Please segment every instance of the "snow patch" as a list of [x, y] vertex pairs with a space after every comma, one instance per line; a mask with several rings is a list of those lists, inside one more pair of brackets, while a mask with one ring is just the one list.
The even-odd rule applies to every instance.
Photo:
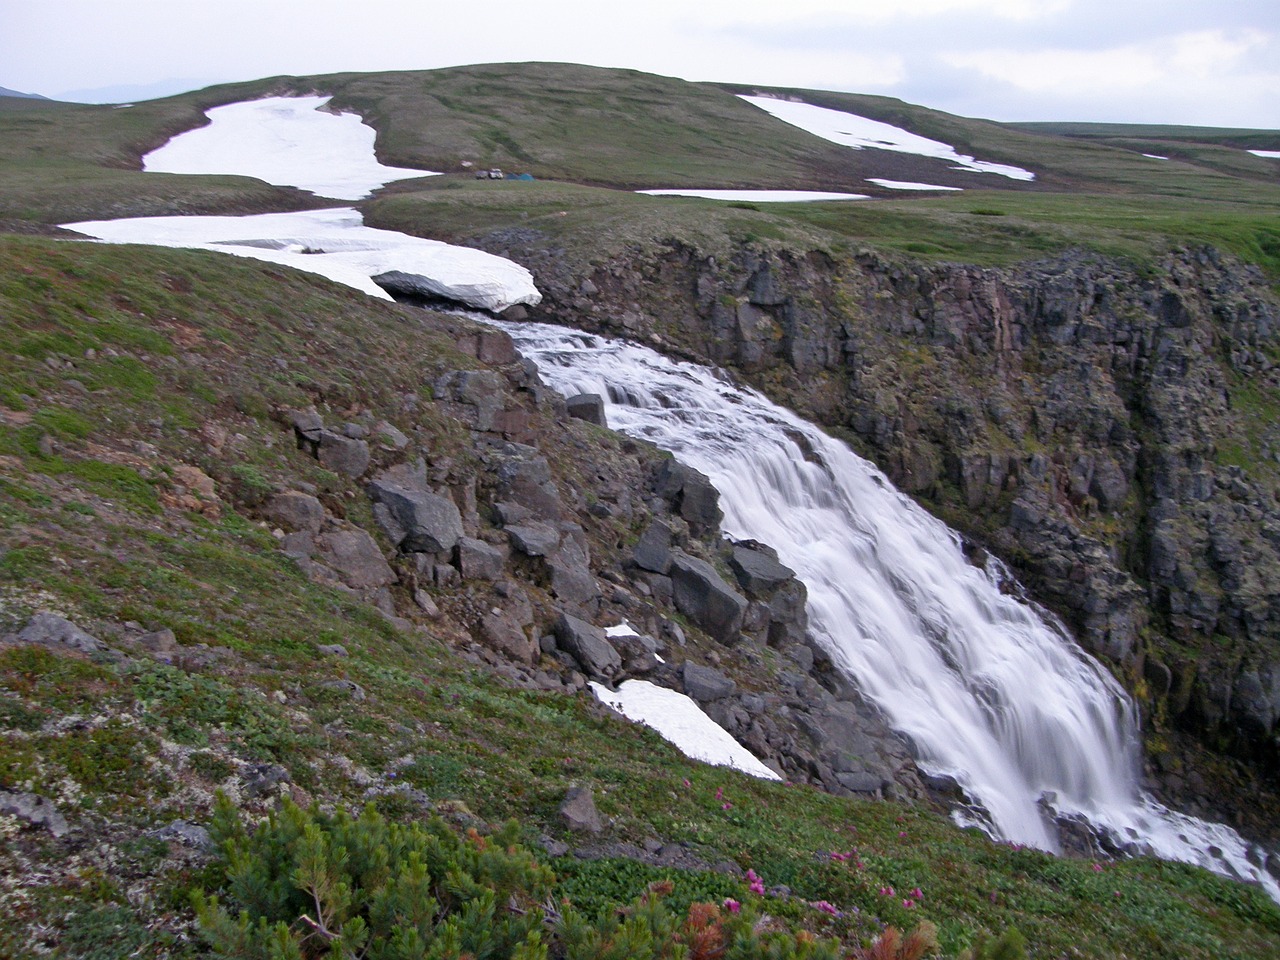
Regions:
[[891, 180], [879, 178], [865, 178], [870, 182], [877, 184], [886, 189], [914, 191], [961, 191], [963, 188], [931, 184]]
[[143, 158], [144, 171], [183, 174], [231, 174], [253, 177], [275, 185], [297, 187], [324, 197], [346, 200], [366, 198], [375, 189], [395, 180], [440, 175], [431, 171], [385, 166], [377, 161], [374, 150], [376, 131], [354, 113], [335, 114], [321, 110], [331, 97], [313, 96], [305, 97], [275, 97], [226, 105], [206, 111], [210, 125], [183, 133]]
[[952, 146], [911, 133], [901, 128], [846, 112], [834, 110], [803, 102], [756, 96], [740, 97], [783, 121], [829, 141], [857, 149], [872, 148], [913, 154], [946, 160], [956, 164], [952, 169], [994, 174], [1021, 181], [1035, 180], [1035, 173], [1019, 167], [978, 160], [970, 156], [959, 154]]
[[1146, 158], [1154, 159], [1159, 160], [1169, 160], [1170, 157], [1145, 153], [1141, 155]]
[[1280, 159], [1280, 151], [1262, 150], [1249, 150], [1248, 152], [1256, 156], [1273, 159]]
[[733, 739], [731, 735], [718, 725], [690, 698], [676, 691], [641, 680], [626, 680], [614, 692], [594, 681], [589, 684], [598, 699], [617, 710], [629, 719], [649, 726], [691, 758], [716, 765], [732, 767], [758, 778], [781, 781], [781, 777]]
[[725, 201], [799, 202], [870, 199], [867, 195], [815, 191], [782, 190], [683, 189], [647, 189], [635, 192], [643, 194], [657, 196], [691, 197]]
[[323, 210], [241, 216], [156, 217], [70, 223], [62, 226], [104, 241], [211, 250], [286, 265], [323, 276], [383, 299], [392, 299], [372, 278], [395, 271], [421, 279], [423, 286], [436, 295], [496, 313], [516, 303], [534, 305], [542, 299], [528, 270], [512, 261], [482, 251], [365, 226], [361, 214], [350, 207]]

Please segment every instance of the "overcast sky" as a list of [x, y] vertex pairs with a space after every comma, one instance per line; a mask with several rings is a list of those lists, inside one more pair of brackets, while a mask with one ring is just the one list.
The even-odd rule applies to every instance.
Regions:
[[[0, 86], [67, 99], [137, 99], [219, 82], [275, 75], [434, 68], [469, 63], [539, 60], [633, 68], [678, 77], [883, 94], [967, 116], [1006, 120], [1093, 120], [1280, 128], [1280, 0], [775, 0], [637, 0], [625, 1], [533, 0], [223, 0], [0, 0]], [[84, 91], [105, 89], [116, 96], [85, 96]]]

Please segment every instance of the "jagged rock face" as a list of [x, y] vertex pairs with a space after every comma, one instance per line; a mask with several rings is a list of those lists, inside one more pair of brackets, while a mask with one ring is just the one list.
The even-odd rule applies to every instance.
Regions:
[[740, 250], [726, 261], [675, 243], [580, 275], [540, 272], [546, 301], [534, 314], [633, 338], [703, 361], [734, 366], [755, 384], [808, 417], [842, 430], [897, 483], [1014, 567], [1034, 596], [1061, 614], [1088, 649], [1115, 662], [1146, 705], [1220, 746], [1279, 767], [1274, 679], [1280, 672], [1280, 512], [1278, 508], [1280, 307], [1260, 273], [1206, 250], [1169, 254], [1154, 271], [1075, 252], [1050, 261], [997, 269], [896, 262], [867, 252], [843, 260], [821, 252]]

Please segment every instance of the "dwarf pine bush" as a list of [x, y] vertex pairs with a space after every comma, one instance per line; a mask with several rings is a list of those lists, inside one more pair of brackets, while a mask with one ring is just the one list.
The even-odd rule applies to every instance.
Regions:
[[464, 956], [537, 960], [546, 956], [539, 930], [543, 915], [536, 905], [550, 894], [554, 875], [515, 842], [515, 824], [485, 838], [472, 831], [461, 838], [439, 819], [426, 824], [391, 824], [370, 807], [357, 820], [342, 812], [329, 816], [288, 802], [250, 833], [229, 801], [220, 797], [211, 831], [223, 850], [227, 900], [236, 906], [235, 914], [215, 896], [195, 895], [195, 907], [204, 935], [218, 956], [251, 960], [307, 960], [323, 957], [346, 960], [438, 960]]
[[216, 956], [240, 960], [483, 960], [564, 960], [839, 960], [838, 942], [821, 940], [804, 931], [794, 935], [733, 901], [733, 910], [709, 903], [693, 903], [685, 914], [670, 910], [662, 899], [674, 889], [670, 882], [656, 883], [631, 906], [616, 906], [590, 918], [554, 896], [554, 876], [514, 841], [519, 828], [514, 823], [485, 838], [471, 830], [461, 837], [438, 819], [426, 824], [392, 824], [369, 807], [357, 820], [342, 812], [330, 816], [286, 802], [253, 830], [246, 829], [233, 805], [220, 795], [211, 830], [222, 851], [225, 900], [198, 892], [193, 899], [202, 932]]

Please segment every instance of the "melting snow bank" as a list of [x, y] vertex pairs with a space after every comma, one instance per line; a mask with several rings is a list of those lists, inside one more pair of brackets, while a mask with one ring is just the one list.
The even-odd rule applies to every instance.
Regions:
[[858, 200], [869, 199], [868, 195], [813, 191], [783, 190], [683, 189], [646, 189], [635, 192], [650, 195], [701, 198], [726, 201], [801, 202], [841, 200]]
[[991, 173], [1017, 180], [1028, 181], [1036, 179], [1034, 173], [1019, 167], [978, 160], [970, 156], [959, 154], [952, 146], [914, 134], [895, 126], [855, 115], [802, 102], [783, 100], [771, 97], [743, 96], [741, 98], [781, 120], [829, 141], [858, 149], [873, 148], [937, 158], [953, 162], [955, 169], [981, 173]]
[[1260, 150], [1249, 150], [1248, 152], [1252, 154], [1263, 158], [1280, 159], [1280, 151]]
[[514, 304], [536, 304], [542, 299], [528, 270], [512, 261], [482, 251], [365, 226], [361, 214], [350, 207], [324, 210], [242, 216], [155, 217], [73, 223], [62, 226], [98, 239], [113, 242], [211, 250], [287, 265], [324, 276], [386, 300], [392, 298], [376, 281], [388, 274], [387, 283], [401, 289], [411, 286], [420, 294], [456, 301], [496, 313]]
[[1000, 588], [1000, 571], [976, 568], [965, 559], [958, 536], [900, 492], [876, 468], [815, 427], [752, 391], [735, 388], [708, 369], [667, 359], [643, 347], [546, 325], [503, 324], [548, 383], [565, 394], [596, 393], [608, 398], [608, 422], [619, 430], [651, 441], [708, 475], [720, 493], [726, 533], [769, 543], [807, 585], [810, 630], [832, 659], [915, 745], [922, 768], [953, 776], [983, 810], [971, 822], [997, 837], [1056, 850], [1055, 816], [1088, 825], [1126, 851], [1192, 863], [1261, 885], [1280, 902], [1280, 883], [1266, 869], [1269, 855], [1227, 827], [1169, 811], [1144, 795], [1136, 782], [1139, 756], [1135, 710], [1117, 681], [1069, 639], [1062, 627]]
[[395, 180], [440, 175], [431, 171], [385, 166], [377, 161], [374, 150], [376, 131], [355, 114], [337, 114], [320, 111], [331, 97], [273, 97], [227, 105], [206, 111], [211, 124], [179, 135], [143, 158], [144, 171], [183, 174], [228, 174], [250, 176], [275, 185], [297, 187], [325, 197], [347, 200], [363, 199], [373, 190]]
[[887, 189], [915, 191], [959, 191], [964, 188], [923, 183], [899, 181], [877, 178], [867, 178], [868, 181]]
[[781, 780], [780, 776], [734, 740], [732, 736], [707, 716], [696, 703], [684, 694], [643, 680], [626, 680], [614, 692], [593, 680], [590, 685], [598, 699], [620, 712], [629, 719], [649, 726], [691, 758], [716, 765], [732, 767], [761, 779]]

